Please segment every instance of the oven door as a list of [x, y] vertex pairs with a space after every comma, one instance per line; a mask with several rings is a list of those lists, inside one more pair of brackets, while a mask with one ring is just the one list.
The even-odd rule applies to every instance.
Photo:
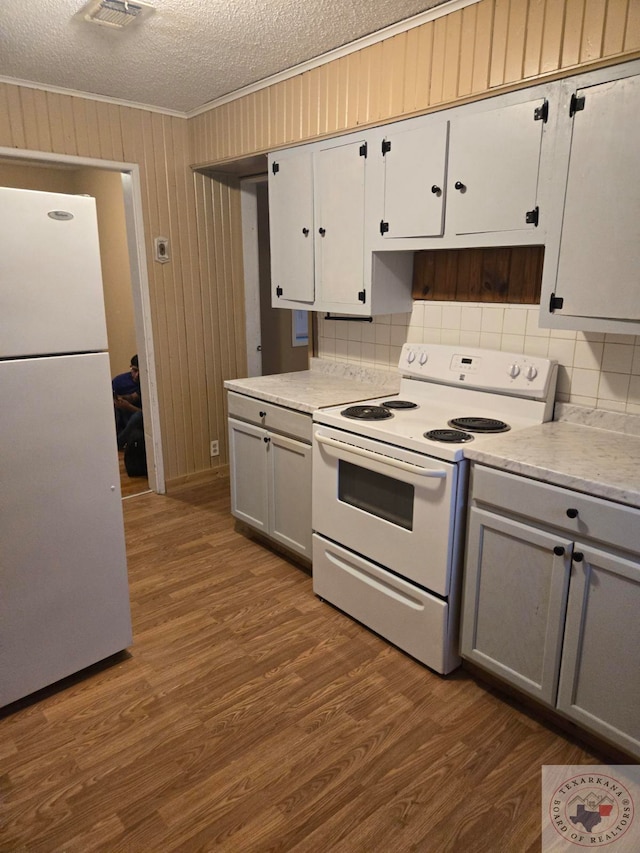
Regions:
[[459, 555], [457, 520], [464, 490], [460, 488], [461, 466], [332, 428], [316, 425], [314, 431], [312, 524], [314, 531], [416, 583], [442, 596], [449, 595], [452, 568]]

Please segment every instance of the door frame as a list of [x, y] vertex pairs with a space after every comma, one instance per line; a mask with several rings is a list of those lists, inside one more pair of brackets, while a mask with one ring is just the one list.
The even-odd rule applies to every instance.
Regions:
[[90, 168], [120, 173], [123, 193], [135, 323], [135, 330], [141, 364], [141, 387], [145, 402], [145, 432], [149, 438], [146, 445], [150, 489], [163, 495], [166, 491], [162, 448], [154, 349], [145, 244], [142, 199], [139, 168], [136, 164], [13, 148], [0, 147], [1, 159], [37, 163], [45, 163], [54, 167], [58, 165]]
[[261, 337], [260, 288], [259, 263], [258, 224], [257, 188], [259, 184], [267, 182], [267, 174], [240, 178], [244, 279], [246, 347], [247, 377], [262, 376]]

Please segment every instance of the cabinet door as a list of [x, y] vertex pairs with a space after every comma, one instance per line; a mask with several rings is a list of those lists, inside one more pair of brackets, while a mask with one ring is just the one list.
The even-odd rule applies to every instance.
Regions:
[[270, 475], [270, 533], [273, 538], [289, 548], [311, 559], [311, 446], [278, 434], [270, 434], [268, 448]]
[[229, 438], [231, 493], [231, 511], [234, 516], [261, 531], [268, 534], [269, 515], [268, 510], [268, 486], [267, 455], [265, 446], [268, 435], [264, 429], [233, 419], [229, 419]]
[[447, 233], [464, 234], [535, 229], [535, 223], [527, 223], [527, 213], [536, 209], [540, 154], [544, 121], [535, 119], [534, 110], [545, 102], [539, 100], [470, 115], [463, 115], [451, 121], [449, 153], [447, 206]]
[[[272, 303], [274, 307], [285, 307], [285, 303], [300, 303], [299, 308], [314, 302], [313, 174], [311, 153], [305, 148], [269, 156], [269, 211], [272, 289]], [[274, 163], [277, 168], [274, 173]]]
[[562, 315], [619, 319], [640, 319], [640, 177], [638, 154], [640, 135], [640, 77], [635, 76], [576, 91], [580, 108], [573, 116], [572, 140], [561, 237], [559, 262], [555, 293], [563, 298]]
[[542, 702], [553, 706], [555, 702], [572, 544], [566, 539], [473, 507], [470, 516], [465, 573], [461, 644], [461, 654]]
[[448, 129], [448, 123], [440, 122], [409, 130], [392, 132], [385, 140], [384, 167], [384, 211], [382, 231], [385, 238], [442, 236], [444, 227], [444, 202]]
[[366, 157], [359, 152], [364, 142], [360, 141], [317, 151], [314, 156], [314, 166], [316, 274], [318, 310], [335, 310], [336, 305], [346, 311], [351, 304], [357, 306], [362, 304], [358, 294], [362, 291], [364, 275], [364, 198]]
[[[640, 564], [576, 543], [571, 577], [558, 697], [558, 709], [579, 724], [605, 737], [640, 759], [640, 667], [637, 662], [640, 645]], [[580, 563], [576, 561], [580, 553], [585, 557]]]

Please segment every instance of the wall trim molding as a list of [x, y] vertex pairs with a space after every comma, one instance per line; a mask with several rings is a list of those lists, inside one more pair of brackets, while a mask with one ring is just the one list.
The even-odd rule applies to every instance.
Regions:
[[4, 84], [73, 97], [78, 97], [87, 100], [91, 100], [166, 115], [184, 119], [188, 119], [188, 114], [184, 112], [142, 104], [121, 99], [117, 99], [83, 91], [54, 86], [49, 86], [31, 81], [8, 77], [0, 76], [0, 84]]
[[190, 119], [223, 105], [304, 73], [315, 68], [405, 32], [429, 22], [480, 2], [480, 0], [448, 0], [450, 1], [375, 32], [278, 73], [232, 92], [186, 113], [186, 117]]

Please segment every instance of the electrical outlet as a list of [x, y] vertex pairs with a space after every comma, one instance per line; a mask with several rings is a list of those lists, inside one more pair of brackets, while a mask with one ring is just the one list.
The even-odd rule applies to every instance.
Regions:
[[215, 457], [219, 455], [219, 442], [218, 440], [214, 440], [210, 442], [210, 455], [211, 457]]

